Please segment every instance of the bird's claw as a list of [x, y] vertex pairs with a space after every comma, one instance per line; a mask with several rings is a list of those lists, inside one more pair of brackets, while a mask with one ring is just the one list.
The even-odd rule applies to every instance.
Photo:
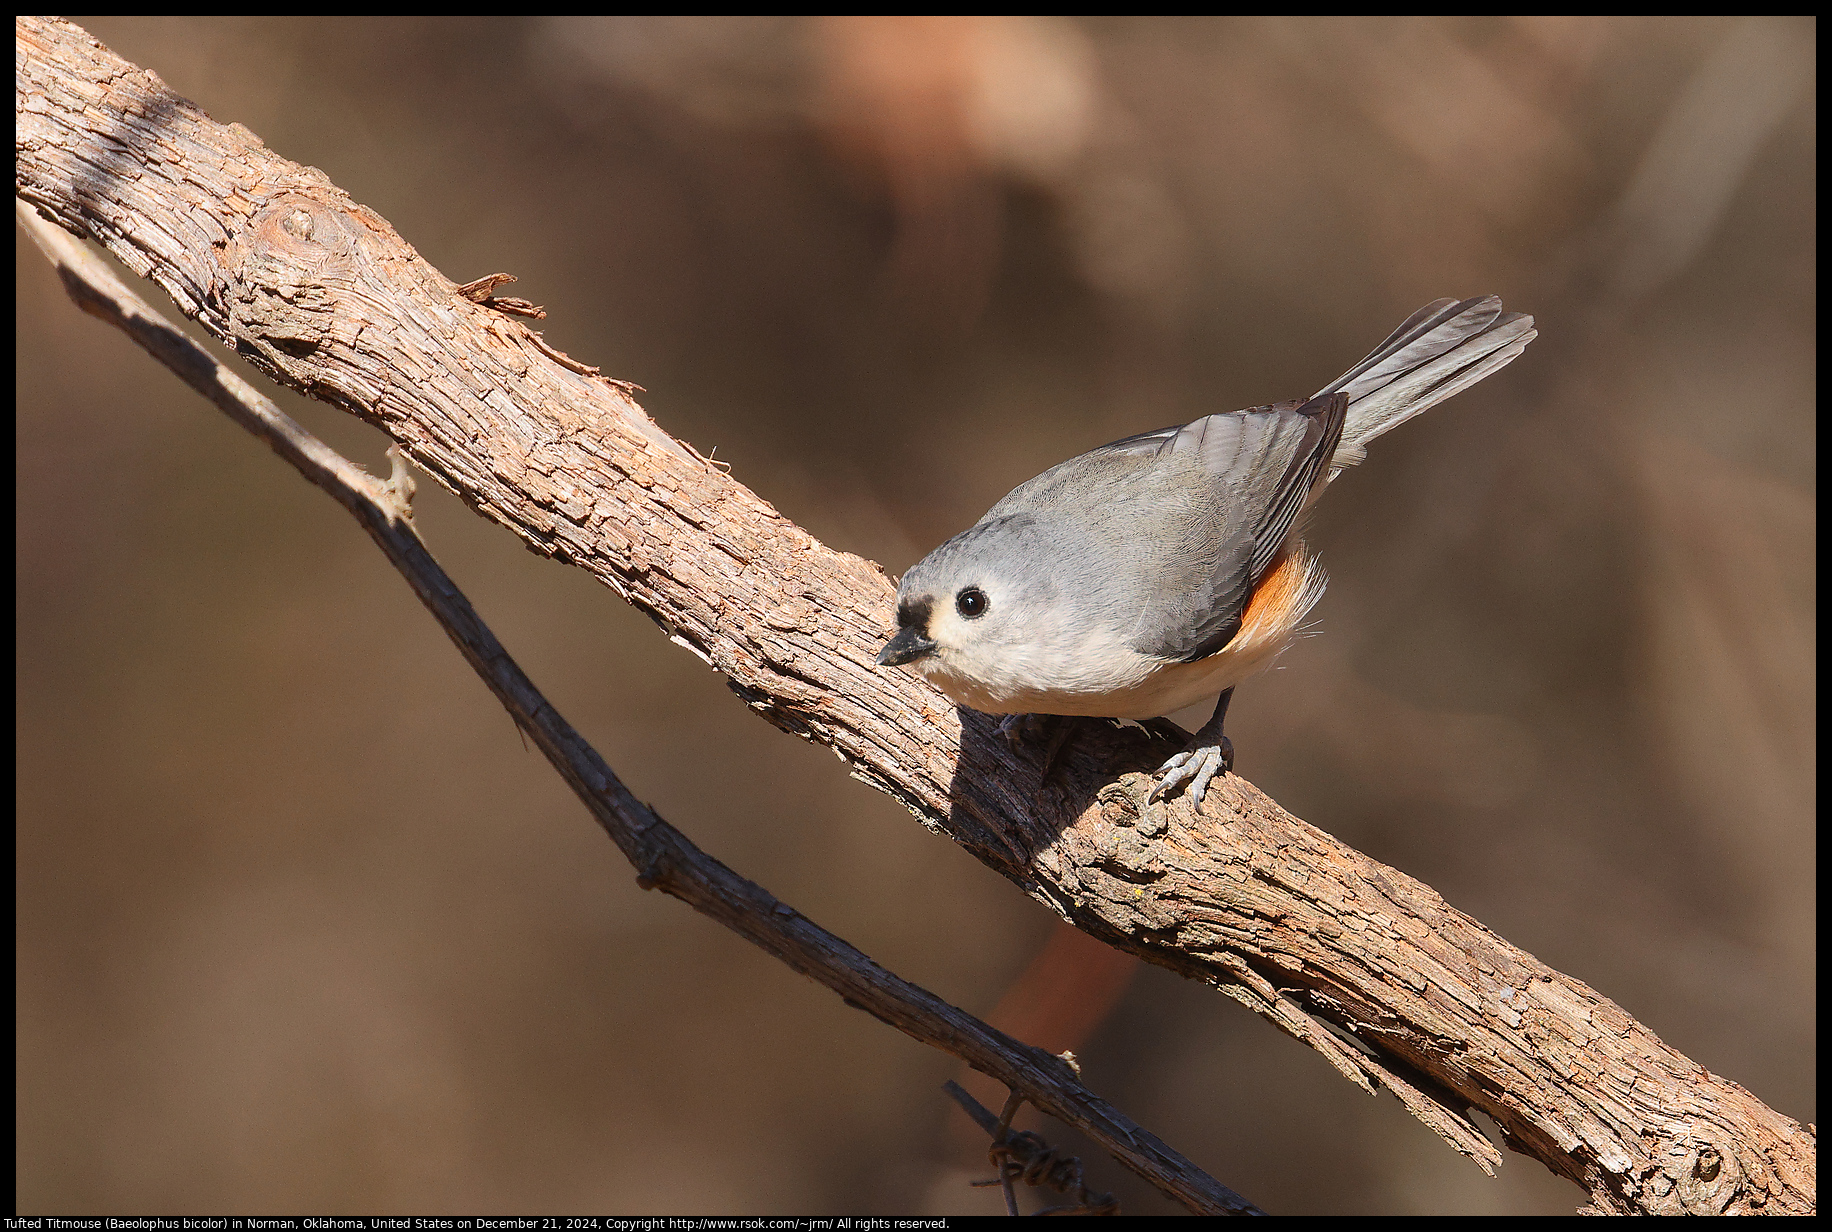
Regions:
[[1175, 754], [1159, 768], [1160, 779], [1148, 797], [1148, 803], [1153, 803], [1166, 796], [1183, 783], [1188, 783], [1187, 793], [1199, 813], [1208, 787], [1214, 778], [1231, 770], [1234, 759], [1233, 743], [1224, 735], [1217, 744], [1207, 744]]

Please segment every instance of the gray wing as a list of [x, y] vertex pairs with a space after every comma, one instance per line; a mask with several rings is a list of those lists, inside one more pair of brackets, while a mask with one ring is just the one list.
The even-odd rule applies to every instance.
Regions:
[[1298, 515], [1326, 471], [1341, 435], [1348, 397], [1333, 392], [1321, 398], [1229, 412], [1117, 441], [1061, 464], [1016, 489], [989, 512], [983, 521], [1025, 512], [1051, 520], [1066, 535], [1080, 536], [1075, 555], [1105, 561], [1110, 577], [1090, 578], [1087, 585], [1111, 590], [1108, 606], [1124, 602], [1129, 608], [1108, 617], [1129, 622], [1127, 641], [1141, 653], [1176, 661], [1192, 661], [1221, 650], [1236, 633], [1255, 585], [1276, 561]]

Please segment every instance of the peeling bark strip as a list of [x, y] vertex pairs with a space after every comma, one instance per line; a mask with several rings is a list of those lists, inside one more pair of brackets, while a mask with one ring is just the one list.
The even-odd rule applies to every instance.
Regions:
[[278, 158], [240, 125], [220, 125], [67, 22], [17, 20], [17, 193], [73, 232], [94, 239], [267, 374], [379, 426], [442, 483], [539, 552], [588, 568], [719, 671], [746, 703], [777, 726], [832, 748], [860, 776], [1091, 935], [1230, 994], [1313, 1048], [1364, 1089], [1383, 1084], [1452, 1145], [1491, 1172], [1500, 1156], [1465, 1115], [1478, 1107], [1500, 1124], [1508, 1143], [1589, 1190], [1592, 1211], [1634, 1213], [1804, 1213], [1814, 1210], [1815, 1135], [1667, 1046], [1605, 997], [1515, 948], [1411, 878], [1374, 862], [1289, 814], [1237, 776], [1211, 786], [1209, 815], [1192, 814], [1183, 798], [1147, 807], [1143, 800], [1165, 748], [1139, 731], [1079, 721], [1044, 783], [1039, 756], [1010, 749], [984, 716], [958, 711], [922, 682], [871, 663], [890, 622], [892, 588], [875, 564], [827, 548], [653, 424], [621, 385], [564, 363], [521, 321], [469, 300], [372, 212], [354, 203], [319, 171]]

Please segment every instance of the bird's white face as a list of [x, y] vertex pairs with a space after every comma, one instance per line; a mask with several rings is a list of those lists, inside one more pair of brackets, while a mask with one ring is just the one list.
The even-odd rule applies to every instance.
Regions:
[[928, 637], [936, 644], [933, 652], [908, 664], [958, 704], [993, 714], [1031, 713], [1039, 680], [1032, 646], [1027, 639], [1010, 637], [1017, 613], [1008, 594], [989, 594], [982, 586], [967, 586], [952, 595], [942, 594], [931, 597], [927, 623]]
[[1037, 713], [1111, 715], [1114, 696], [1130, 693], [1163, 664], [1134, 652], [1109, 630], [1052, 589], [1009, 584], [982, 568], [956, 574], [921, 578], [928, 585], [912, 586], [908, 575], [899, 597], [899, 631], [880, 657], [880, 663], [904, 665], [921, 674], [957, 704], [991, 714]]

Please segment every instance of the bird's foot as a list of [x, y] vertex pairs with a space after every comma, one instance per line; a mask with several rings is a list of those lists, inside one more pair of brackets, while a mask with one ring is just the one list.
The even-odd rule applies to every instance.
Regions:
[[998, 731], [1016, 752], [1043, 742], [1043, 763], [1040, 777], [1044, 782], [1048, 781], [1058, 754], [1074, 729], [1073, 720], [1057, 716], [1041, 714], [1005, 715], [998, 726]]
[[1220, 736], [1218, 743], [1202, 744], [1172, 756], [1159, 769], [1159, 780], [1148, 797], [1149, 804], [1170, 794], [1180, 785], [1188, 782], [1187, 792], [1199, 813], [1208, 787], [1213, 778], [1232, 770], [1234, 755], [1232, 743], [1226, 736]]
[[997, 731], [1015, 749], [1024, 747], [1027, 743], [1040, 738], [1048, 727], [1050, 716], [1038, 714], [1009, 714], [1001, 717]]

